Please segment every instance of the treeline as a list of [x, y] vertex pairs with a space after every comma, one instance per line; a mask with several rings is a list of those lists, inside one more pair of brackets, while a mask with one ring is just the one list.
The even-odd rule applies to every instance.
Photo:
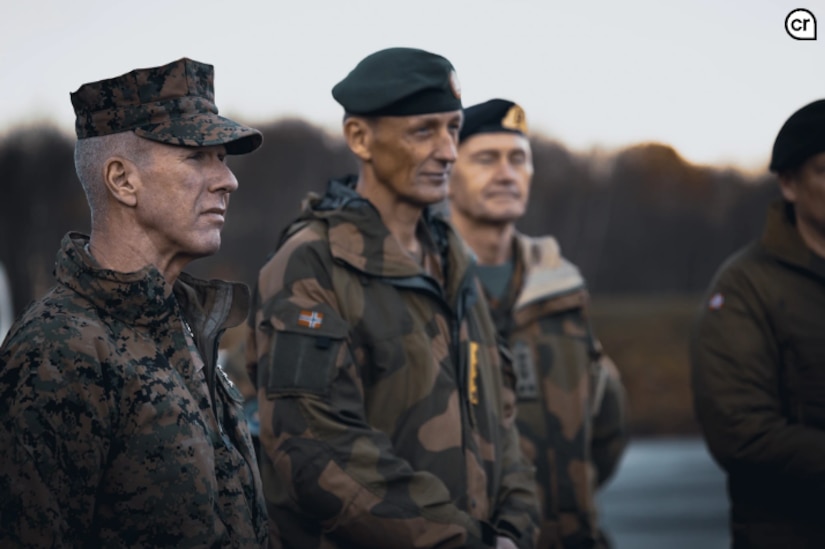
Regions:
[[[528, 214], [518, 226], [529, 234], [555, 234], [566, 256], [581, 267], [594, 294], [681, 294], [702, 292], [719, 264], [727, 255], [760, 233], [767, 202], [778, 195], [773, 177], [751, 178], [737, 171], [689, 165], [670, 147], [655, 144], [635, 146], [613, 154], [574, 154], [558, 143], [538, 137], [532, 141], [536, 171]], [[219, 255], [194, 263], [190, 270], [197, 275], [236, 279], [253, 284], [258, 269], [272, 249], [281, 230], [297, 213], [308, 191], [322, 192], [328, 179], [356, 170], [355, 162], [341, 138], [299, 120], [285, 120], [262, 127], [266, 144], [253, 155], [231, 158], [230, 163], [240, 182], [240, 189], [233, 197]], [[53, 257], [63, 234], [70, 230], [89, 232], [89, 212], [73, 167], [73, 138], [47, 126], [14, 130], [0, 140], [0, 259], [6, 266], [14, 292], [15, 311], [20, 312], [27, 302], [38, 297], [52, 284]]]

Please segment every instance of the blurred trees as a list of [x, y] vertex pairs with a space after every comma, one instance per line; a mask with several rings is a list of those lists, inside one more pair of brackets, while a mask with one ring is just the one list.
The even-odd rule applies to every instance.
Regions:
[[[518, 225], [527, 234], [555, 234], [566, 256], [581, 268], [594, 294], [669, 294], [702, 292], [721, 261], [736, 249], [759, 235], [767, 203], [778, 194], [772, 177], [751, 178], [739, 172], [692, 165], [684, 161], [671, 147], [655, 144], [638, 145], [615, 153], [574, 154], [559, 144], [539, 137], [532, 139], [536, 172], [527, 216]], [[229, 159], [241, 185], [233, 196], [220, 253], [193, 264], [190, 270], [196, 275], [236, 279], [254, 285], [257, 270], [272, 250], [280, 232], [299, 211], [301, 201], [309, 191], [322, 192], [329, 178], [355, 171], [356, 164], [341, 138], [299, 120], [284, 120], [263, 127], [264, 146], [254, 154]], [[19, 313], [27, 302], [41, 296], [52, 283], [53, 258], [63, 234], [70, 230], [89, 231], [88, 208], [73, 169], [73, 139], [48, 126], [15, 130], [0, 140], [0, 259], [8, 270], [15, 297], [15, 311]]]

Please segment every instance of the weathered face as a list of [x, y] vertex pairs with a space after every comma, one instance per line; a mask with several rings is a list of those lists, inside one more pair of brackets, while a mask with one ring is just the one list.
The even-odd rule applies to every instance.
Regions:
[[145, 158], [138, 167], [141, 184], [136, 206], [138, 222], [152, 240], [157, 250], [162, 254], [198, 257], [214, 254], [219, 249], [221, 241], [220, 233], [223, 227], [230, 194], [238, 188], [238, 182], [226, 164], [225, 146], [199, 147], [181, 147], [148, 141]]
[[825, 239], [825, 151], [809, 158], [796, 170], [788, 174], [781, 174], [780, 179], [780, 185], [782, 193], [785, 199], [794, 204], [797, 219], [798, 223], [807, 225]]
[[371, 138], [368, 146], [371, 168], [377, 180], [400, 199], [422, 207], [443, 200], [446, 196], [450, 171], [456, 159], [458, 135], [462, 119], [461, 111], [410, 116], [380, 117], [370, 123]]
[[513, 133], [500, 132], [477, 134], [465, 140], [460, 146], [458, 157], [452, 173], [449, 190], [451, 209], [457, 214], [478, 222], [496, 224], [513, 222], [525, 213], [533, 171], [530, 144], [526, 137]]

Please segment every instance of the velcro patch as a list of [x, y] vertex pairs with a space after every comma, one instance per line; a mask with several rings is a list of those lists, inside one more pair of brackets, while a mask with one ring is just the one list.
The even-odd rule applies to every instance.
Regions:
[[516, 394], [519, 399], [536, 399], [539, 395], [539, 390], [536, 372], [531, 350], [528, 344], [523, 341], [517, 341], [512, 345], [513, 367], [516, 377], [516, 386], [515, 390]]

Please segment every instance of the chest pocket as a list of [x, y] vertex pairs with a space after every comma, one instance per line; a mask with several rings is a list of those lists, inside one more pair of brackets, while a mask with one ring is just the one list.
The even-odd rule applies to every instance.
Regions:
[[275, 332], [269, 354], [270, 361], [267, 367], [266, 393], [269, 398], [282, 394], [290, 394], [312, 393], [322, 395], [328, 393], [330, 384], [334, 378], [340, 355], [347, 350], [344, 344], [347, 333], [347, 325], [328, 305], [315, 303], [305, 306], [286, 300], [281, 300], [274, 304], [271, 311], [271, 316], [274, 320]]

